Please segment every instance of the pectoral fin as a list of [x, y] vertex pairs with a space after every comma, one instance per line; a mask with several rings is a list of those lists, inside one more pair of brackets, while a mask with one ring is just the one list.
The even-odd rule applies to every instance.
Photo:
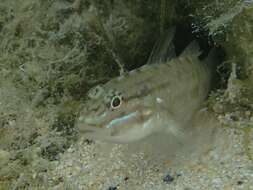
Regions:
[[183, 128], [183, 124], [181, 124], [181, 122], [176, 120], [174, 114], [170, 112], [167, 110], [163, 109], [163, 111], [158, 114], [157, 117], [157, 122], [160, 127], [160, 129], [161, 131], [178, 138], [183, 138], [185, 134], [184, 135]]

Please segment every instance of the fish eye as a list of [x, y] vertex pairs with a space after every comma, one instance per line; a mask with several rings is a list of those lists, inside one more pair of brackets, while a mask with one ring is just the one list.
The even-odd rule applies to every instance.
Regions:
[[122, 97], [117, 95], [118, 96], [114, 96], [111, 101], [111, 108], [115, 109], [120, 107], [122, 102]]

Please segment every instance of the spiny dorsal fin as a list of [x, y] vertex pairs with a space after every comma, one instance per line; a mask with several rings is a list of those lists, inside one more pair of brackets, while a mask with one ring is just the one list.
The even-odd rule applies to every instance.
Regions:
[[172, 28], [171, 28], [165, 32], [164, 33], [156, 43], [154, 46], [149, 58], [147, 64], [150, 64], [164, 62], [173, 58], [176, 57], [174, 43], [173, 45], [173, 41], [175, 34], [175, 27], [174, 27]]
[[199, 44], [198, 45], [197, 41], [192, 41], [184, 50], [181, 54], [180, 56], [184, 56], [195, 55], [199, 56], [201, 54]]

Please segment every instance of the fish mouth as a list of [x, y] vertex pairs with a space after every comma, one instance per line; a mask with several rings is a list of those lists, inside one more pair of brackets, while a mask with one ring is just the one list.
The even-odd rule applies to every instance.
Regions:
[[[151, 116], [152, 115], [152, 111], [147, 109], [145, 110], [134, 110], [134, 111], [118, 115], [114, 117], [110, 118], [96, 118], [88, 117], [86, 118], [84, 117], [80, 119], [77, 125], [79, 132], [90, 138], [94, 139], [107, 140], [111, 141], [111, 139], [116, 138], [118, 138], [122, 136], [128, 136], [126, 135], [133, 132], [130, 132], [137, 129], [135, 128], [141, 128], [142, 124], [146, 122]], [[120, 140], [115, 140], [118, 141]]]
[[93, 122], [95, 121], [89, 118], [87, 119], [82, 117], [81, 120], [79, 117], [77, 124], [77, 128], [80, 133], [86, 135], [90, 135], [88, 136], [95, 134], [93, 135], [98, 134], [104, 134], [104, 135], [108, 134], [108, 130], [106, 130], [103, 126], [103, 124], [97, 122]]
[[80, 117], [78, 120], [78, 127], [81, 132], [89, 133], [94, 132], [100, 131], [106, 129], [106, 130], [110, 130], [115, 128], [119, 128], [123, 125], [130, 124], [139, 120], [138, 118], [140, 118], [140, 114], [139, 111], [133, 111], [135, 112], [131, 112], [117, 115], [114, 117], [109, 118], [97, 117], [98, 118], [91, 117]]
[[[124, 119], [113, 119], [108, 122], [101, 124], [94, 122], [91, 121], [96, 121], [91, 119], [85, 120], [87, 119], [81, 120], [77, 123], [77, 127], [80, 134], [81, 134], [87, 138], [95, 140], [111, 141], [115, 136], [119, 135], [122, 131], [126, 131], [128, 129], [129, 125], [126, 124], [131, 124], [127, 119], [125, 120], [126, 117], [122, 118]], [[135, 112], [134, 116], [136, 114]], [[132, 119], [131, 117], [130, 121]], [[118, 141], [119, 140], [115, 141], [118, 142]]]
[[107, 140], [111, 138], [112, 136], [112, 131], [105, 128], [98, 128], [95, 126], [96, 127], [88, 126], [81, 126], [83, 127], [79, 127], [79, 132], [84, 136], [87, 138], [95, 140]]

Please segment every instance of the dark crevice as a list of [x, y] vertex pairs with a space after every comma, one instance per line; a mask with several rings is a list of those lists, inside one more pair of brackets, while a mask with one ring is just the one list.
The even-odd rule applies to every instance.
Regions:
[[179, 56], [187, 46], [190, 42], [194, 40], [194, 37], [192, 33], [190, 23], [185, 22], [177, 24], [176, 29], [175, 37], [174, 38], [173, 43], [175, 47], [175, 52], [177, 56]]
[[212, 88], [213, 90], [218, 89], [222, 89], [226, 88], [227, 81], [231, 71], [230, 66], [229, 68], [227, 64], [222, 64], [224, 61], [226, 57], [226, 53], [223, 47], [215, 45], [213, 41], [211, 35], [210, 37], [208, 31], [204, 30], [201, 26], [196, 26], [200, 28], [199, 29], [197, 33], [195, 29], [195, 28], [192, 27], [194, 22], [194, 20], [190, 18], [189, 19], [185, 19], [182, 23], [178, 23], [176, 26], [176, 33], [173, 42], [175, 49], [176, 55], [179, 56], [192, 41], [197, 41], [198, 44], [200, 48], [200, 52], [199, 59], [202, 60], [206, 59], [208, 57], [211, 50], [215, 50], [215, 63], [213, 63], [214, 71], [213, 75], [214, 73]]

